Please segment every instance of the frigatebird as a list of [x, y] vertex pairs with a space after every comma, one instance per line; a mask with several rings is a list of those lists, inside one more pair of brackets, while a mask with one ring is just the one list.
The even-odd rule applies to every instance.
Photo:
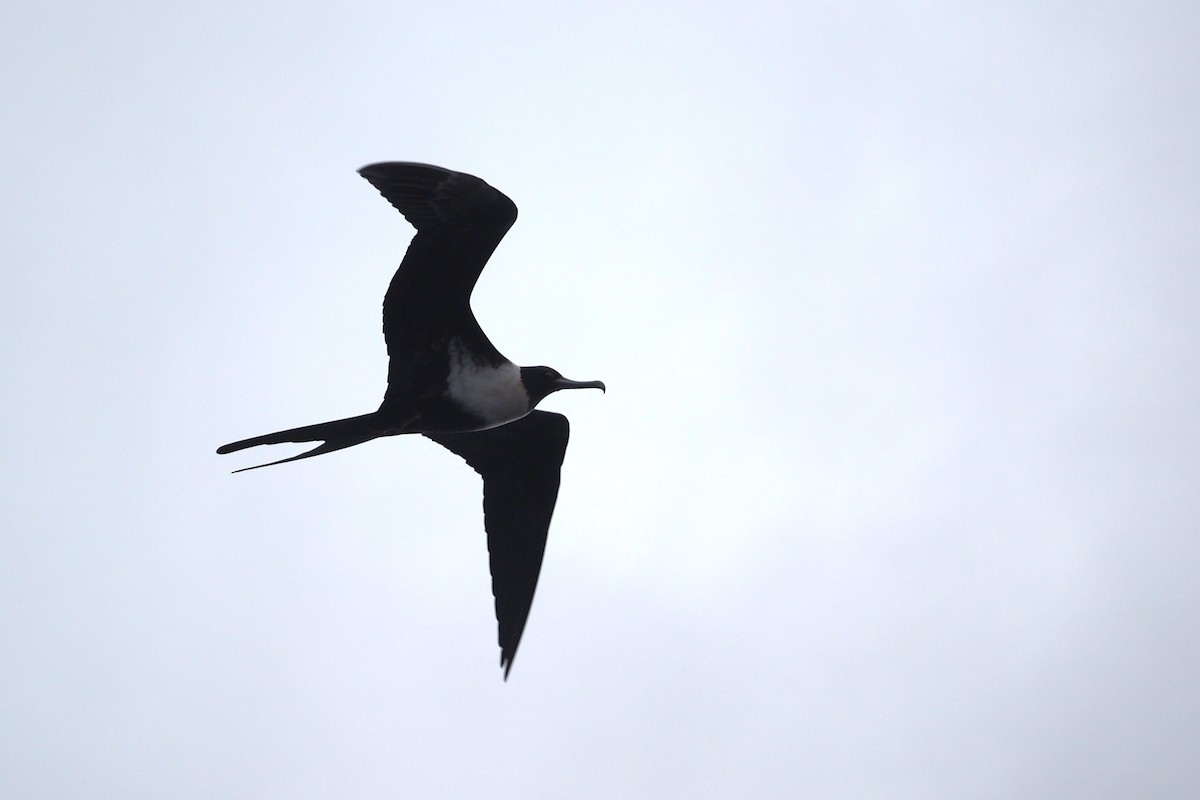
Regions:
[[562, 415], [534, 409], [545, 396], [562, 389], [605, 388], [601, 381], [571, 381], [547, 366], [518, 367], [496, 349], [479, 326], [470, 307], [470, 296], [485, 264], [518, 215], [511, 199], [477, 177], [421, 163], [389, 162], [365, 166], [358, 171], [417, 229], [383, 299], [383, 331], [389, 358], [387, 389], [379, 409], [367, 414], [265, 434], [221, 446], [216, 452], [224, 454], [260, 445], [318, 441], [322, 443], [305, 453], [236, 472], [309, 458], [386, 436], [420, 433], [464, 459], [483, 478], [484, 516], [504, 678], [508, 677], [526, 622], [540, 571], [569, 435], [568, 420]]

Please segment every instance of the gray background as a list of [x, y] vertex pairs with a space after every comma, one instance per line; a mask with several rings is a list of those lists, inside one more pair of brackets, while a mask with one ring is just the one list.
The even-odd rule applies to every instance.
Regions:
[[[1189, 798], [1200, 796], [1197, 544], [1200, 155], [1200, 13], [1194, 3], [796, 3], [414, 4], [351, 2], [314, 7], [291, 3], [10, 3], [0, 12], [3, 486], [0, 587], [0, 796], [16, 798], [743, 797], [898, 798]], [[412, 230], [353, 170], [369, 161], [422, 160], [481, 175], [516, 200], [522, 216], [484, 274], [474, 304], [484, 327], [509, 358], [608, 383], [610, 392], [555, 395], [544, 406], [570, 415], [573, 439], [539, 593], [510, 682], [500, 682], [476, 476], [451, 455], [419, 437], [385, 440], [313, 460], [232, 477], [229, 470], [288, 454], [285, 448], [218, 458], [213, 448], [231, 439], [375, 409], [387, 374], [378, 305]]]

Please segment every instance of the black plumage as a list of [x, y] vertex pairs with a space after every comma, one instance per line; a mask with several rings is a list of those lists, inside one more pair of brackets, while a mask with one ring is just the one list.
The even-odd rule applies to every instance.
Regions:
[[531, 607], [547, 540], [549, 524], [557, 499], [561, 467], [568, 442], [569, 426], [567, 418], [560, 414], [535, 410], [521, 419], [493, 429], [470, 433], [430, 433], [425, 435], [463, 458], [483, 478], [485, 522], [502, 664], [507, 677]]
[[543, 397], [560, 389], [605, 387], [600, 381], [571, 382], [549, 367], [518, 367], [500, 354], [476, 322], [469, 299], [481, 271], [518, 214], [508, 197], [476, 177], [424, 164], [391, 162], [366, 166], [359, 171], [417, 230], [384, 298], [383, 329], [389, 357], [388, 384], [383, 401], [376, 412], [244, 439], [217, 448], [223, 454], [263, 444], [320, 441], [315, 449], [258, 467], [304, 459], [390, 435], [420, 432], [463, 458], [483, 478], [485, 519], [502, 664], [507, 677], [526, 622], [539, 575], [570, 429], [563, 415], [533, 410]]

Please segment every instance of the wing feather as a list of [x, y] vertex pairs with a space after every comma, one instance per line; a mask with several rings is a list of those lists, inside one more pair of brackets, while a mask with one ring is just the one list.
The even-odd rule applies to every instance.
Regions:
[[386, 292], [383, 305], [383, 331], [389, 357], [388, 389], [383, 404], [401, 402], [420, 388], [436, 386], [445, 379], [448, 340], [452, 335], [463, 340], [470, 352], [496, 365], [505, 361], [480, 328], [470, 308], [470, 296], [487, 261], [517, 217], [516, 205], [506, 196], [477, 177], [429, 165], [409, 162], [382, 162], [358, 170], [417, 230]]
[[550, 412], [534, 411], [524, 418], [494, 429], [469, 433], [424, 435], [463, 458], [483, 479], [485, 518], [502, 665], [507, 678], [529, 614], [542, 564], [550, 523], [559, 489], [561, 468], [569, 436], [569, 425], [566, 417]]

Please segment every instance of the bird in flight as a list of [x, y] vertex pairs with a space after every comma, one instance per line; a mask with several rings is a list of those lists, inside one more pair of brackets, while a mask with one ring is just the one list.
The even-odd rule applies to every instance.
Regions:
[[317, 456], [386, 436], [418, 432], [464, 459], [483, 478], [484, 516], [504, 678], [508, 675], [527, 620], [540, 571], [569, 435], [568, 421], [563, 415], [534, 409], [543, 398], [561, 389], [606, 388], [601, 381], [571, 381], [547, 366], [519, 367], [502, 355], [488, 339], [473, 315], [469, 298], [485, 264], [518, 215], [511, 199], [477, 177], [421, 163], [385, 162], [358, 170], [417, 230], [383, 300], [383, 331], [389, 357], [388, 384], [382, 403], [375, 412], [251, 437], [219, 447], [218, 454], [278, 443], [321, 442], [318, 446], [301, 454], [236, 472]]

